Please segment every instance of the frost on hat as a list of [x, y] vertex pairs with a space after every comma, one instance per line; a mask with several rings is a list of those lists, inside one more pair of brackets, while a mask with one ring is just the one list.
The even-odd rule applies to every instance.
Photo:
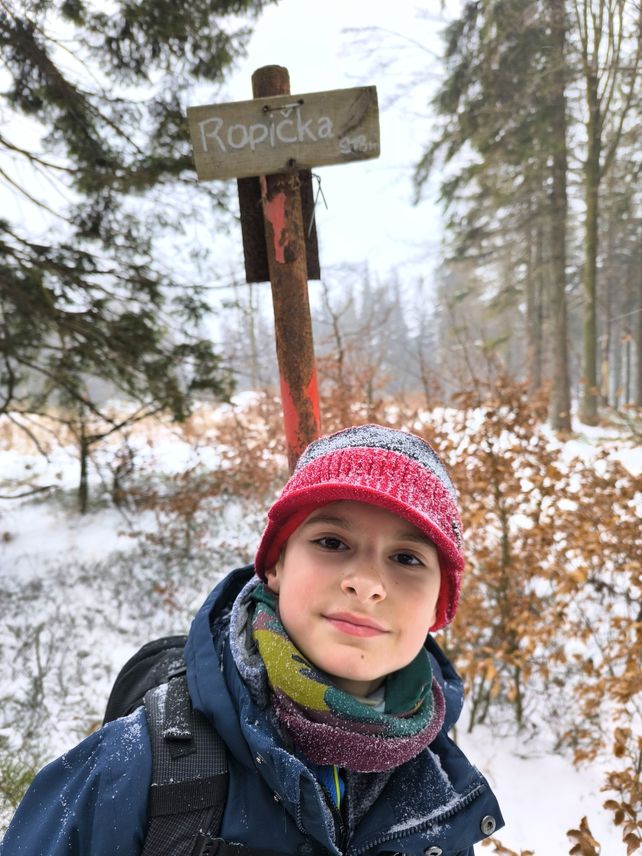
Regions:
[[386, 509], [402, 517], [418, 528], [434, 543], [439, 555], [441, 582], [435, 625], [430, 630], [437, 630], [451, 621], [454, 616], [459, 598], [463, 565], [461, 525], [455, 488], [439, 457], [428, 443], [415, 434], [371, 424], [349, 428], [311, 442], [300, 458], [292, 475], [268, 513], [268, 523], [260, 541], [255, 561], [256, 574], [265, 581], [265, 571], [274, 565], [284, 544], [292, 533], [313, 510], [327, 503], [342, 500], [360, 501]]

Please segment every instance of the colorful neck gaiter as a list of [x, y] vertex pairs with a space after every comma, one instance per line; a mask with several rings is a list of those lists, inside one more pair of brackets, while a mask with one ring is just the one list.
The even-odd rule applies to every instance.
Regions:
[[443, 725], [446, 704], [440, 686], [433, 678], [429, 656], [423, 647], [411, 664], [387, 677], [385, 712], [381, 713], [333, 685], [330, 679], [305, 658], [293, 644], [278, 617], [276, 598], [262, 583], [251, 591], [252, 633], [265, 666], [272, 693], [273, 708], [281, 725], [305, 755], [316, 764], [338, 766], [361, 772], [379, 772], [391, 769], [411, 759], [432, 742]]

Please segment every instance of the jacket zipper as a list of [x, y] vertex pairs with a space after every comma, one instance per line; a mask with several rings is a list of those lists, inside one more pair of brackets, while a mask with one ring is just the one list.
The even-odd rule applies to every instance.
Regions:
[[405, 838], [411, 835], [423, 832], [430, 827], [448, 820], [473, 802], [486, 789], [485, 785], [481, 784], [466, 795], [456, 806], [441, 813], [433, 817], [421, 824], [405, 831], [401, 835], [397, 834], [386, 834], [370, 842], [357, 850], [350, 851], [350, 856], [360, 856], [372, 848], [380, 845], [388, 841]]
[[[334, 843], [342, 856], [347, 852], [347, 829], [340, 814], [334, 804], [329, 804], [326, 800], [326, 805], [329, 806], [335, 825], [335, 830]], [[300, 802], [296, 802], [295, 823], [300, 833], [307, 838], [308, 834], [303, 825], [302, 815]], [[324, 795], [320, 798], [325, 799]]]
[[[347, 852], [348, 842], [348, 836], [347, 825], [345, 824], [341, 810], [332, 802], [330, 804], [330, 808], [334, 819], [336, 832], [335, 837], [335, 842], [341, 854], [345, 854]], [[348, 794], [344, 794], [343, 803], [346, 799]]]

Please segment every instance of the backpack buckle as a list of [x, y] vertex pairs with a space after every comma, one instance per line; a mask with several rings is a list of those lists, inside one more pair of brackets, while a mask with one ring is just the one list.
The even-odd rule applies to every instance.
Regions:
[[206, 833], [200, 832], [195, 842], [195, 845], [190, 855], [191, 856], [216, 856], [219, 850], [220, 845], [224, 843], [222, 839], [218, 838], [213, 838]]

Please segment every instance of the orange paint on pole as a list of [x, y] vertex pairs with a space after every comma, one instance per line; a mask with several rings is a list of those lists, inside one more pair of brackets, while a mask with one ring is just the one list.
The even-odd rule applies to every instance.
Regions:
[[304, 389], [294, 390], [283, 376], [279, 377], [287, 448], [289, 464], [291, 470], [302, 453], [311, 440], [318, 436], [320, 421], [317, 376], [315, 369], [309, 384]]
[[285, 254], [285, 248], [288, 238], [286, 219], [286, 197], [284, 193], [279, 193], [270, 199], [265, 193], [264, 198], [264, 214], [265, 218], [272, 228], [275, 260], [279, 263], [285, 263], [286, 259]]

